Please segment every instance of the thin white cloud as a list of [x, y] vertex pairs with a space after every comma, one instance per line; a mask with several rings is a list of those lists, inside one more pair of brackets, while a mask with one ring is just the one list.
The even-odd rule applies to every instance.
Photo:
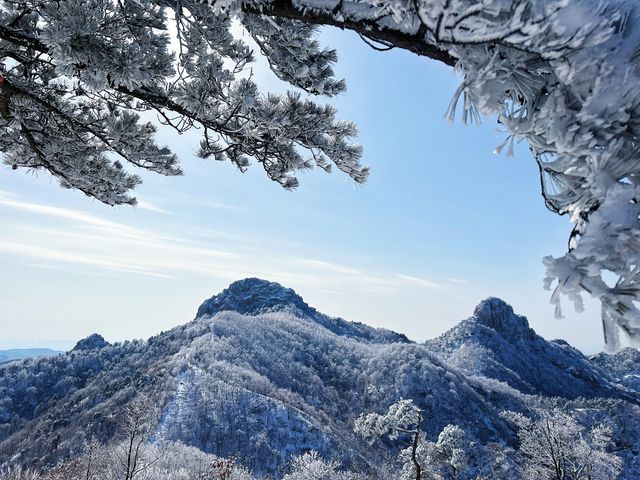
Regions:
[[9, 198], [0, 198], [0, 205], [9, 207], [27, 212], [78, 221], [89, 224], [106, 227], [118, 227], [116, 223], [107, 221], [86, 213], [74, 210], [27, 202], [20, 201]]
[[151, 270], [145, 270], [144, 268], [114, 259], [108, 259], [97, 257], [92, 257], [73, 253], [65, 252], [55, 249], [44, 247], [0, 240], [0, 252], [58, 262], [65, 262], [75, 264], [89, 265], [117, 271], [167, 278], [173, 278], [173, 276]]
[[61, 220], [55, 227], [36, 227], [37, 221], [21, 219], [18, 224], [7, 224], [0, 234], [0, 253], [34, 259], [34, 263], [50, 262], [57, 267], [62, 264], [83, 265], [103, 270], [166, 278], [174, 278], [186, 275], [201, 275], [230, 281], [249, 276], [275, 277], [283, 282], [308, 283], [314, 279], [308, 270], [300, 272], [283, 270], [274, 266], [278, 259], [264, 251], [253, 251], [251, 257], [247, 257], [242, 251], [216, 250], [196, 244], [185, 239], [158, 234], [152, 230], [132, 227], [125, 224], [105, 220], [93, 215], [74, 210], [15, 200], [0, 199], [0, 206], [36, 215], [42, 215]]
[[117, 222], [113, 222], [82, 211], [22, 201], [11, 198], [0, 198], [0, 205], [29, 213], [68, 220], [96, 229], [109, 236], [117, 236], [148, 241], [151, 239], [162, 240], [171, 240], [168, 236], [154, 234], [150, 237], [149, 232]]
[[179, 194], [172, 196], [171, 200], [172, 204], [218, 210], [237, 211], [237, 212], [246, 211], [247, 207], [241, 205], [237, 205], [213, 200], [209, 198], [203, 198], [199, 196], [187, 194]]
[[447, 280], [452, 283], [461, 284], [469, 284], [469, 281], [465, 279], [455, 278], [448, 278]]
[[332, 290], [321, 289], [317, 291], [320, 293], [321, 293], [334, 296], [344, 296], [346, 293], [347, 292]]
[[60, 265], [46, 263], [42, 263], [27, 262], [23, 263], [22, 264], [22, 265], [33, 268], [41, 269], [46, 270], [67, 270], [66, 266]]
[[137, 208], [138, 208], [156, 213], [167, 214], [171, 214], [171, 212], [158, 206], [151, 202], [147, 200], [137, 197]]
[[255, 237], [211, 229], [196, 227], [189, 227], [184, 233], [190, 238], [196, 237], [201, 239], [218, 241], [222, 240], [227, 241], [231, 241], [235, 244], [249, 244], [254, 245], [258, 244]]
[[396, 274], [396, 276], [405, 282], [411, 284], [423, 287], [430, 288], [439, 288], [442, 286], [439, 284], [424, 278], [403, 274]]
[[[18, 258], [34, 267], [59, 269], [64, 266], [69, 272], [102, 275], [106, 273], [131, 274], [170, 279], [199, 276], [231, 281], [246, 277], [255, 276], [277, 281], [286, 285], [306, 286], [315, 291], [388, 295], [400, 293], [406, 284], [434, 288], [440, 285], [426, 279], [402, 274], [395, 275], [377, 272], [316, 258], [297, 257], [291, 253], [297, 249], [277, 239], [253, 238], [222, 231], [198, 230], [199, 235], [192, 235], [193, 228], [188, 226], [180, 231], [190, 239], [162, 234], [152, 229], [131, 226], [121, 222], [114, 222], [86, 212], [24, 201], [13, 198], [0, 197], [0, 207], [26, 213], [18, 221], [6, 222], [0, 234], [0, 254]], [[38, 218], [45, 216], [57, 221], [47, 223]], [[221, 248], [215, 249], [208, 247], [214, 242]]]
[[363, 274], [359, 270], [352, 268], [339, 265], [329, 262], [321, 260], [313, 259], [309, 259], [299, 258], [294, 260], [294, 262], [302, 266], [310, 267], [312, 269], [325, 270], [331, 272], [344, 274], [351, 275], [359, 275]]
[[[175, 206], [178, 211], [180, 206], [195, 207], [216, 210], [223, 210], [240, 212], [248, 210], [246, 207], [228, 203], [216, 201], [206, 198], [199, 197], [195, 195], [185, 194], [178, 194], [171, 197], [171, 205]], [[137, 208], [157, 213], [175, 215], [179, 214], [159, 206], [156, 202], [149, 199], [137, 196]]]
[[126, 244], [172, 251], [178, 251], [210, 257], [222, 257], [237, 258], [238, 254], [227, 251], [193, 246], [186, 240], [161, 234], [151, 230], [132, 227], [122, 223], [109, 221], [87, 213], [75, 210], [32, 203], [9, 199], [0, 198], [0, 205], [40, 215], [71, 220], [87, 228], [83, 229], [62, 227], [47, 229], [40, 227], [33, 227], [28, 224], [21, 227], [22, 232], [30, 232], [35, 235], [71, 237], [76, 240], [84, 239], [88, 242], [101, 241], [108, 241], [120, 244]]

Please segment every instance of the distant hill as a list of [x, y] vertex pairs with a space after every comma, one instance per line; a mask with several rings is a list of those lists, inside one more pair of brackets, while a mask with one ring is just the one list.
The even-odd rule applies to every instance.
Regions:
[[62, 351], [55, 350], [48, 348], [25, 348], [21, 349], [14, 349], [0, 350], [0, 363], [4, 363], [9, 361], [35, 357], [46, 357], [63, 353]]
[[256, 278], [236, 282], [201, 305], [194, 320], [144, 341], [109, 344], [97, 334], [89, 337], [65, 354], [10, 363], [0, 368], [0, 464], [12, 458], [31, 464], [53, 463], [75, 449], [91, 434], [105, 441], [115, 433], [119, 410], [139, 396], [150, 397], [158, 411], [153, 438], [176, 440], [220, 456], [233, 456], [256, 473], [280, 476], [290, 457], [312, 449], [324, 456], [340, 459], [345, 466], [356, 464], [374, 465], [397, 447], [394, 443], [368, 445], [353, 433], [353, 422], [362, 412], [381, 411], [400, 398], [411, 398], [424, 410], [422, 427], [432, 439], [449, 423], [456, 423], [476, 442], [515, 446], [516, 434], [499, 414], [506, 409], [523, 411], [560, 405], [582, 414], [587, 422], [594, 418], [621, 424], [616, 441], [627, 456], [625, 478], [640, 478], [640, 468], [635, 459], [640, 448], [640, 426], [638, 418], [640, 395], [617, 380], [610, 370], [595, 364], [564, 342], [543, 340], [501, 299], [487, 299], [478, 306], [472, 316], [441, 337], [420, 345], [397, 333], [324, 315], [306, 304], [293, 290]]

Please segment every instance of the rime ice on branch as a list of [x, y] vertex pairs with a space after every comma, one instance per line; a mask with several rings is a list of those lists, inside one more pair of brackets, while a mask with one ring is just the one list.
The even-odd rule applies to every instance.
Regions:
[[[196, 125], [203, 133], [198, 155], [231, 162], [244, 171], [252, 160], [261, 163], [268, 176], [288, 189], [297, 186], [296, 172], [316, 165], [328, 171], [334, 165], [358, 182], [365, 182], [368, 170], [360, 164], [361, 147], [350, 141], [358, 133], [353, 123], [336, 120], [334, 108], [317, 104], [292, 91], [282, 95], [261, 93], [251, 77], [250, 66], [254, 53], [247, 44], [231, 35], [232, 20], [239, 20], [267, 57], [276, 76], [314, 95], [332, 96], [344, 90], [344, 82], [333, 78], [332, 65], [336, 59], [335, 51], [321, 48], [314, 38], [316, 27], [285, 19], [266, 19], [259, 15], [233, 15], [217, 12], [203, 2], [84, 0], [65, 0], [53, 3], [40, 0], [0, 1], [0, 147], [5, 163], [13, 168], [46, 169], [66, 187], [77, 189], [107, 204], [136, 203], [130, 192], [140, 181], [139, 177], [126, 171], [122, 162], [166, 175], [181, 174], [175, 154], [155, 143], [155, 126], [142, 120], [139, 112], [154, 111], [162, 122], [182, 132]], [[170, 29], [177, 31], [175, 42], [171, 42]]]

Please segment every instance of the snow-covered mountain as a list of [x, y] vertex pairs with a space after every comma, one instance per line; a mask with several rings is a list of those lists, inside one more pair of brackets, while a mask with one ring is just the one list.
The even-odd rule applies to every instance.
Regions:
[[339, 318], [329, 317], [320, 313], [316, 309], [309, 306], [294, 290], [284, 287], [277, 283], [254, 278], [247, 278], [233, 283], [222, 292], [205, 301], [197, 310], [196, 319], [203, 317], [209, 318], [219, 312], [224, 311], [231, 311], [245, 315], [256, 315], [273, 312], [288, 312], [297, 317], [309, 319], [338, 335], [376, 343], [411, 343], [406, 336], [384, 329], [376, 329], [358, 322], [349, 322]]
[[546, 341], [532, 330], [526, 318], [515, 314], [511, 306], [496, 298], [489, 298], [479, 304], [471, 317], [461, 322], [443, 335], [426, 342], [428, 349], [447, 361], [448, 365], [458, 368], [469, 375], [486, 377], [503, 382], [523, 393], [570, 398], [585, 397], [603, 397], [626, 398], [629, 393], [619, 389], [605, 371], [563, 340]]
[[293, 290], [256, 278], [236, 282], [201, 305], [195, 320], [146, 340], [110, 345], [97, 335], [81, 341], [71, 352], [48, 359], [32, 359], [0, 367], [0, 464], [13, 457], [27, 463], [53, 462], [75, 449], [90, 434], [106, 441], [117, 429], [119, 411], [136, 397], [147, 396], [157, 408], [154, 438], [177, 440], [223, 457], [234, 455], [253, 472], [278, 475], [291, 456], [313, 448], [325, 456], [339, 458], [345, 465], [362, 464], [374, 465], [387, 455], [390, 444], [368, 445], [353, 433], [353, 420], [363, 412], [382, 411], [401, 397], [413, 399], [424, 411], [424, 430], [434, 438], [446, 424], [456, 423], [475, 441], [513, 445], [517, 437], [499, 414], [505, 409], [525, 411], [531, 407], [572, 400], [571, 408], [586, 410], [600, 402], [607, 402], [617, 421], [626, 421], [626, 447], [635, 449], [640, 428], [629, 421], [640, 402], [640, 395], [621, 384], [609, 369], [595, 364], [565, 343], [544, 341], [500, 299], [488, 299], [478, 306], [473, 316], [442, 336], [425, 344], [412, 343], [403, 335], [323, 315], [305, 303]]

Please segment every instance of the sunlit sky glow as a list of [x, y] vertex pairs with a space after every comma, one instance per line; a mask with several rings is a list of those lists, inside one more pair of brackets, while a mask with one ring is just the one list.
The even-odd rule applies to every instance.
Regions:
[[[192, 319], [199, 304], [234, 280], [250, 276], [274, 280], [295, 289], [307, 302], [325, 313], [399, 331], [418, 341], [438, 335], [472, 313], [474, 306], [486, 296], [500, 296], [529, 318], [532, 327], [546, 338], [563, 338], [589, 354], [602, 348], [598, 304], [588, 301], [586, 313], [578, 315], [565, 303], [566, 319], [554, 320], [548, 292], [542, 289], [544, 254], [562, 255], [571, 226], [567, 217], [557, 217], [545, 209], [540, 193], [536, 166], [525, 144], [518, 146], [514, 159], [492, 154], [502, 138], [494, 118], [477, 127], [449, 123], [442, 117], [460, 80], [449, 68], [402, 51], [374, 52], [353, 34], [327, 29], [321, 39], [339, 49], [338, 75], [347, 79], [349, 91], [331, 102], [339, 108], [341, 118], [354, 120], [360, 127], [366, 162], [373, 169], [369, 182], [362, 188], [338, 172], [328, 175], [318, 169], [300, 176], [301, 186], [291, 194], [268, 180], [259, 165], [242, 174], [228, 164], [195, 159], [198, 130], [180, 136], [167, 129], [161, 130], [161, 138], [181, 157], [186, 175], [177, 179], [148, 175], [137, 193], [139, 207], [107, 207], [76, 192], [60, 189], [49, 176], [0, 168], [0, 214], [4, 220], [0, 236], [0, 301], [3, 315], [0, 348], [39, 346], [69, 348], [78, 339], [97, 331], [111, 341], [146, 337]], [[264, 89], [283, 89], [280, 83], [259, 64], [254, 73]]]

